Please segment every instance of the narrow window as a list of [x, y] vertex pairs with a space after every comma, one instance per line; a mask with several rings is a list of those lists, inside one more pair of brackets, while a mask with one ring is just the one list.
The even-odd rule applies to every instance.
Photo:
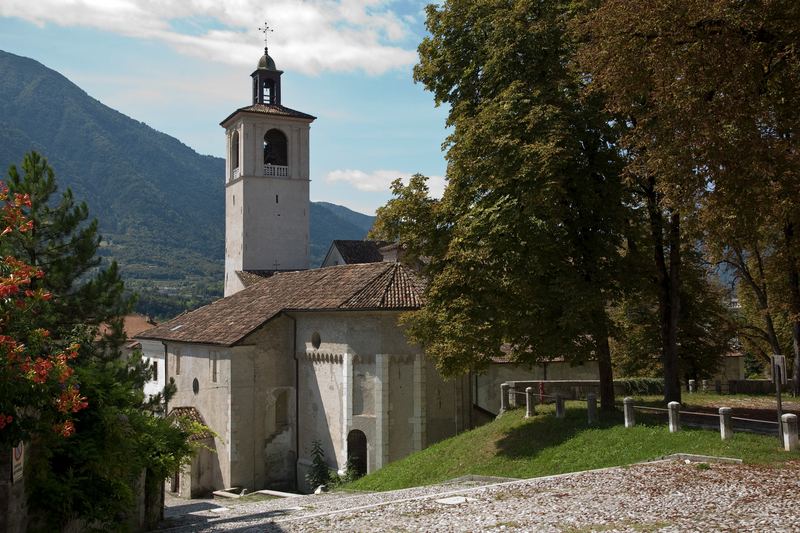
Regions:
[[158, 363], [159, 362], [155, 361], [153, 363], [154, 374], [153, 372], [153, 379], [156, 381], [158, 381]]
[[217, 382], [217, 365], [218, 357], [216, 351], [210, 351], [211, 379], [212, 382]]
[[180, 349], [176, 347], [175, 352], [175, 371], [176, 375], [180, 375], [181, 365], [181, 358]]
[[231, 162], [231, 168], [235, 169], [239, 167], [239, 135], [237, 130], [233, 134], [231, 144], [231, 152], [230, 156]]
[[279, 203], [279, 195], [276, 195], [276, 204]]

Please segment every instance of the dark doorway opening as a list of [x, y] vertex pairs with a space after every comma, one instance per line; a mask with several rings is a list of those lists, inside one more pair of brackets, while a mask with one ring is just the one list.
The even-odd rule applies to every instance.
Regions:
[[365, 434], [359, 430], [352, 430], [348, 435], [347, 441], [348, 447], [348, 459], [360, 477], [367, 474], [367, 439]]

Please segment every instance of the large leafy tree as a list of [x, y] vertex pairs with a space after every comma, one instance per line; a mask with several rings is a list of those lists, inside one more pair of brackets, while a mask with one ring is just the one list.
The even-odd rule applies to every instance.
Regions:
[[123, 299], [124, 286], [115, 261], [105, 269], [99, 269], [101, 259], [97, 254], [101, 239], [97, 219], [89, 221], [88, 207], [85, 202], [76, 205], [71, 190], [67, 189], [59, 198], [55, 198], [58, 188], [53, 169], [41, 155], [33, 151], [25, 155], [19, 170], [14, 164], [8, 170], [7, 186], [11, 195], [21, 194], [30, 199], [29, 205], [22, 206], [22, 213], [31, 223], [30, 231], [12, 232], [0, 244], [1, 255], [12, 255], [43, 271], [46, 276], [33, 282], [34, 287], [44, 289], [52, 295], [53, 299], [45, 311], [39, 314], [34, 321], [36, 325], [58, 333], [69, 332], [75, 324], [97, 325], [117, 321], [133, 309], [135, 298]]
[[374, 236], [400, 240], [408, 247], [409, 258], [426, 257], [428, 282], [425, 308], [406, 317], [412, 337], [423, 343], [445, 376], [484, 368], [508, 344], [513, 359], [531, 364], [557, 356], [576, 363], [594, 356], [600, 361], [601, 399], [605, 408], [614, 405], [608, 339], [612, 325], [606, 307], [618, 296], [626, 213], [625, 191], [619, 178], [623, 163], [616, 147], [617, 123], [603, 111], [605, 103], [599, 94], [581, 98], [584, 78], [571, 67], [574, 51], [571, 42], [565, 38], [565, 26], [571, 15], [569, 3], [554, 1], [453, 0], [427, 8], [429, 37], [419, 46], [420, 62], [414, 69], [415, 79], [433, 93], [436, 103], [450, 106], [447, 124], [454, 129], [447, 141], [448, 185], [442, 201], [428, 198], [424, 177], [415, 177], [407, 187], [395, 182], [393, 199], [379, 211]]
[[585, 40], [579, 56], [582, 65], [592, 72], [592, 83], [608, 97], [610, 110], [627, 117], [631, 128], [624, 143], [636, 157], [637, 174], [657, 176], [657, 190], [669, 210], [699, 209], [695, 222], [710, 236], [726, 246], [737, 246], [745, 252], [742, 264], [752, 260], [755, 248], [741, 247], [744, 237], [757, 244], [761, 236], [770, 235], [769, 255], [774, 279], [783, 278], [783, 287], [773, 294], [787, 294], [784, 304], [791, 323], [795, 356], [794, 383], [800, 382], [800, 225], [800, 155], [797, 127], [800, 109], [800, 6], [795, 2], [764, 0], [756, 2], [731, 2], [727, 0], [645, 0], [635, 3], [622, 0], [588, 1], [592, 5], [601, 4], [578, 25]]

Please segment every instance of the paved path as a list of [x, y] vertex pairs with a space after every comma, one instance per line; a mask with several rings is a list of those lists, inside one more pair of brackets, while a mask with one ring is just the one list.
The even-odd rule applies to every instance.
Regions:
[[656, 532], [667, 533], [700, 532], [800, 532], [800, 462], [795, 461], [781, 468], [753, 465], [710, 463], [709, 468], [693, 463], [667, 461], [496, 484], [464, 482], [381, 493], [356, 494], [340, 493], [242, 504], [207, 500], [182, 503], [167, 510], [174, 516], [162, 524], [162, 531], [174, 533], [206, 533], [226, 531], [257, 533], [334, 531], [341, 532], [473, 532], [484, 531], [560, 533], [621, 532]]

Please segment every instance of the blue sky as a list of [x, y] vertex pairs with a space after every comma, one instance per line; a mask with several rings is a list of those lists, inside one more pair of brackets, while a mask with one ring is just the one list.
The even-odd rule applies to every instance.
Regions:
[[431, 94], [412, 82], [412, 69], [417, 60], [416, 47], [425, 35], [425, 1], [339, 0], [279, 0], [262, 3], [254, 0], [162, 0], [1, 0], [0, 5], [0, 50], [34, 59], [66, 76], [97, 100], [178, 139], [202, 154], [224, 156], [224, 132], [218, 123], [236, 109], [250, 104], [250, 76], [263, 52], [264, 36], [259, 30], [266, 19], [273, 32], [268, 34], [270, 54], [282, 74], [282, 104], [318, 117], [311, 129], [311, 199], [336, 203], [370, 215], [390, 198], [390, 181], [419, 173], [430, 176], [431, 192], [437, 197], [443, 192], [446, 164], [441, 146], [446, 136], [446, 107], [435, 108]]

